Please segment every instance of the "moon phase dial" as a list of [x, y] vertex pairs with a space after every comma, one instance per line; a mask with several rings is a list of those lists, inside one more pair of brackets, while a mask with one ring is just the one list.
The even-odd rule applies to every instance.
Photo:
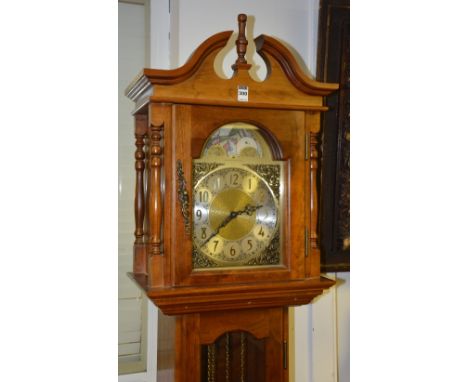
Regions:
[[[280, 260], [279, 231], [279, 201], [275, 195], [277, 190], [272, 190], [266, 180], [246, 166], [222, 166], [196, 179], [197, 167], [198, 163], [194, 163], [194, 175], [195, 185], [193, 191], [193, 261], [194, 268], [226, 267], [252, 265], [278, 265]], [[274, 184], [279, 184], [279, 178]]]

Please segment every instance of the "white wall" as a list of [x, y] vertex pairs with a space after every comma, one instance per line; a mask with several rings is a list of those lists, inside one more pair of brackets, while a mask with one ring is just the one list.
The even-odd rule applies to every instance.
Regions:
[[[313, 304], [302, 307], [308, 314], [302, 318], [308, 318], [308, 328], [303, 330], [311, 339], [311, 352], [305, 356], [311, 361], [311, 379], [302, 378], [295, 381], [330, 382], [349, 382], [350, 378], [349, 361], [350, 357], [349, 350], [349, 295], [350, 273], [329, 273], [324, 275], [336, 281], [336, 285], [314, 300]], [[301, 371], [301, 360], [297, 360], [297, 369]], [[297, 337], [301, 336], [301, 332], [296, 332]]]
[[[172, 0], [171, 11], [171, 63], [173, 67], [183, 64], [197, 46], [207, 38], [216, 33], [227, 30], [237, 30], [237, 15], [242, 12], [248, 15], [247, 37], [252, 38], [264, 33], [277, 38], [298, 52], [311, 72], [315, 75], [316, 65], [316, 57], [317, 25], [319, 0], [294, 0], [290, 1], [278, 0], [226, 0], [222, 1], [208, 0], [189, 1], [185, 0]], [[249, 46], [253, 50], [253, 43]]]
[[119, 270], [118, 279], [118, 291], [119, 301], [118, 305], [119, 365], [119, 373], [134, 373], [119, 376], [119, 382], [130, 382], [155, 381], [156, 369], [156, 361], [155, 348], [152, 344], [156, 343], [156, 309], [152, 303], [148, 304], [141, 292], [127, 276], [127, 272], [132, 271], [134, 231], [134, 223], [133, 202], [135, 182], [134, 159], [135, 146], [134, 141], [134, 123], [131, 113], [134, 107], [133, 103], [124, 95], [124, 90], [142, 68], [147, 65], [148, 49], [148, 8], [146, 2], [125, 3], [119, 2], [119, 44], [118, 87], [119, 127], [118, 131], [119, 143], [119, 182], [118, 187], [119, 217], [118, 228], [119, 232], [118, 261]]
[[144, 14], [144, 5], [119, 3], [119, 73], [118, 91], [119, 113], [119, 186], [118, 184], [119, 218], [118, 224], [119, 234], [118, 243], [119, 287], [118, 291], [119, 295], [119, 364], [126, 360], [130, 362], [140, 360], [140, 341], [142, 330], [142, 297], [140, 291], [125, 273], [132, 271], [133, 263], [132, 249], [134, 237], [133, 200], [135, 176], [134, 169], [134, 141], [132, 109], [134, 104], [124, 96], [124, 90], [128, 84], [145, 63]]
[[[156, 68], [174, 68], [184, 64], [195, 48], [207, 38], [216, 33], [227, 30], [237, 30], [237, 15], [245, 12], [248, 16], [247, 37], [251, 39], [261, 34], [266, 34], [279, 39], [292, 49], [301, 60], [311, 76], [315, 75], [316, 67], [319, 0], [293, 0], [289, 1], [277, 0], [170, 0], [171, 8], [169, 14], [169, 0], [150, 0], [150, 66]], [[289, 382], [349, 382], [349, 273], [327, 274], [326, 276], [337, 279], [337, 286], [328, 291], [311, 305], [293, 308], [293, 321], [291, 325], [295, 327], [294, 346], [294, 379]], [[145, 379], [149, 382], [155, 382], [149, 374]], [[254, 43], [249, 43], [251, 57]], [[229, 67], [234, 61], [225, 63], [225, 67]], [[151, 306], [149, 311], [154, 314], [155, 308]], [[254, 63], [260, 65], [257, 61], [258, 57], [254, 56]], [[131, 381], [131, 376], [127, 376], [126, 380]]]

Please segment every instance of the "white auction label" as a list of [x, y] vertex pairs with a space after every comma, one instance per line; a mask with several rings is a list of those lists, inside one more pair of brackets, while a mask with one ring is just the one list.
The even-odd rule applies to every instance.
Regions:
[[248, 86], [244, 85], [238, 85], [238, 101], [244, 102], [248, 102]]

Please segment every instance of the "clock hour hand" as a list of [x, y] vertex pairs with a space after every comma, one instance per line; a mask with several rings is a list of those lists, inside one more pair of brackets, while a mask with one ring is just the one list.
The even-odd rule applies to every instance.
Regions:
[[262, 207], [264, 207], [262, 205], [254, 206], [253, 206], [249, 204], [242, 210], [238, 211], [231, 211], [229, 215], [225, 218], [217, 228], [201, 245], [201, 247], [202, 247], [207, 244], [210, 240], [218, 234], [220, 230], [224, 227], [232, 220], [238, 216], [242, 214], [246, 214], [250, 216], [251, 216], [253, 212]]
[[237, 216], [245, 213], [246, 214], [250, 216], [258, 209], [264, 206], [260, 205], [256, 206], [253, 206], [249, 204], [244, 208], [246, 209], [239, 211], [237, 211]]

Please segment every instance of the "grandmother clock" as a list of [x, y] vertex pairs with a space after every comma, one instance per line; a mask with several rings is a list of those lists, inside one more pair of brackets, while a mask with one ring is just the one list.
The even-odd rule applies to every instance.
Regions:
[[158, 381], [196, 382], [233, 381], [267, 382], [288, 380], [288, 307], [307, 303], [335, 283], [320, 276], [320, 256], [317, 221], [320, 113], [327, 109], [322, 98], [337, 89], [337, 85], [316, 82], [305, 76], [290, 52], [276, 39], [263, 35], [255, 39], [256, 50], [266, 63], [268, 74], [263, 82], [254, 81], [249, 74], [250, 65], [245, 58], [247, 42], [245, 37], [246, 15], [238, 15], [239, 33], [236, 42], [238, 57], [233, 66], [234, 73], [231, 79], [221, 79], [214, 73], [214, 60], [234, 32], [221, 32], [209, 38], [198, 47], [186, 64], [175, 70], [145, 69], [127, 89], [127, 96], [135, 102], [136, 162], [134, 272], [130, 275], [159, 308], [158, 333]]

